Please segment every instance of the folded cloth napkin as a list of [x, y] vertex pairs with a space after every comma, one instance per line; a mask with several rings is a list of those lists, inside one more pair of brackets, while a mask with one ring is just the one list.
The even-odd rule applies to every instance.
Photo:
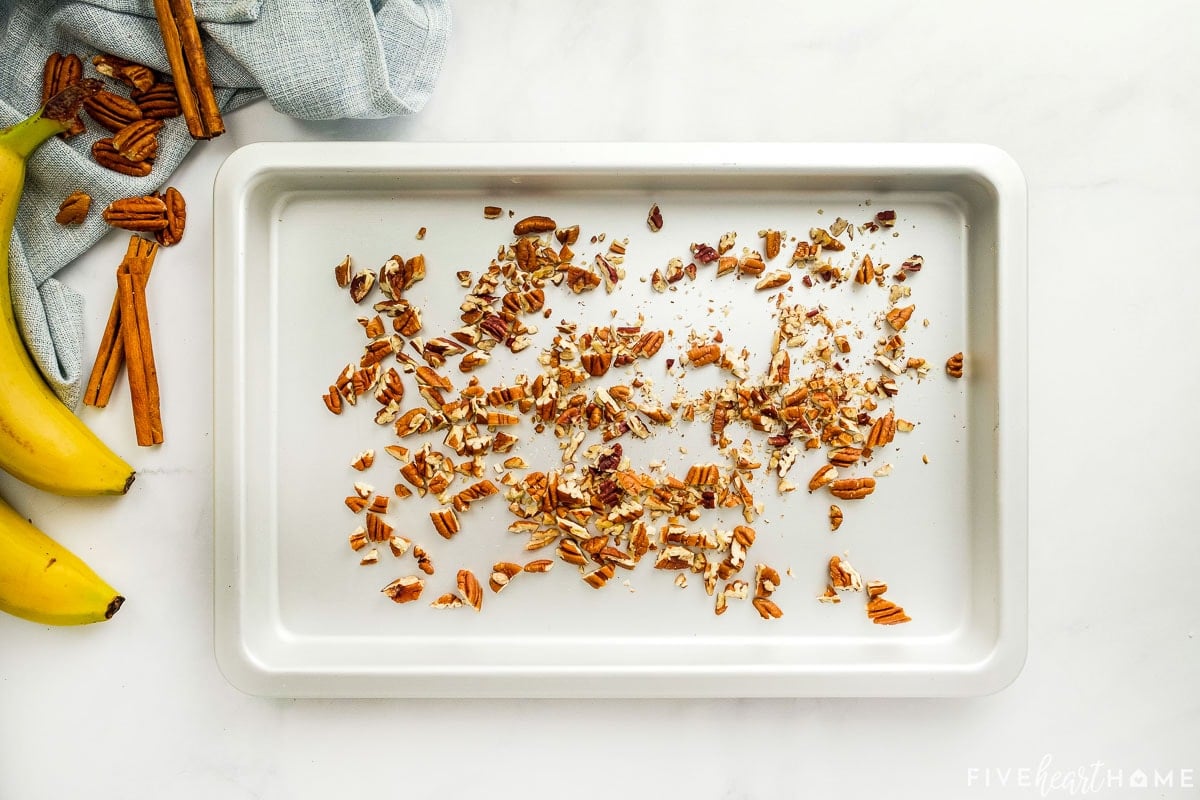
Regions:
[[[302, 119], [377, 118], [416, 113], [431, 95], [451, 29], [447, 0], [194, 0], [195, 14], [206, 37], [206, 53], [217, 99], [224, 111], [265, 96], [279, 112]], [[171, 119], [160, 133], [158, 152], [152, 173], [144, 178], [128, 177], [101, 167], [90, 158], [91, 143], [110, 134], [83, 115], [89, 131], [68, 141], [52, 138], [33, 155], [12, 241], [10, 282], [16, 314], [28, 347], [54, 391], [73, 409], [81, 398], [84, 367], [82, 297], [51, 276], [98, 241], [108, 230], [98, 212], [116, 198], [148, 194], [161, 188], [194, 144], [182, 118]], [[170, 74], [151, 0], [95, 0], [68, 2], [49, 0], [0, 0], [0, 128], [21, 120], [39, 107], [44, 63], [51, 52], [75, 53], [85, 62], [84, 76], [96, 77], [90, 57], [104, 51]], [[62, 199], [81, 188], [93, 197], [93, 210], [83, 225], [67, 228], [53, 221]]]

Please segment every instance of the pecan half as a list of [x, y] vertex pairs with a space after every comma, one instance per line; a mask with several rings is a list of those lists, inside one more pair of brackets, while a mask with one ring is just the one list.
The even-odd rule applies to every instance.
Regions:
[[460, 530], [460, 524], [454, 509], [443, 509], [430, 512], [430, 517], [433, 523], [435, 529], [444, 539], [452, 539]]
[[62, 225], [76, 225], [82, 223], [90, 210], [91, 198], [87, 193], [80, 191], [74, 191], [61, 204], [55, 218], [56, 222]]
[[156, 83], [144, 90], [136, 90], [131, 93], [131, 98], [139, 108], [144, 118], [155, 119], [164, 119], [178, 117], [182, 113], [175, 87], [173, 83]]
[[776, 619], [783, 616], [783, 612], [775, 602], [765, 597], [755, 597], [752, 601], [752, 605], [758, 612], [763, 619]]
[[164, 124], [161, 120], [140, 119], [124, 127], [112, 137], [113, 146], [121, 156], [132, 162], [139, 162], [153, 160], [157, 154], [158, 143], [157, 132], [163, 128]]
[[862, 499], [874, 492], [876, 481], [871, 477], [863, 477], [861, 478], [845, 478], [836, 480], [830, 483], [830, 490], [833, 495], [841, 499]]
[[152, 163], [148, 161], [132, 162], [120, 155], [115, 148], [111, 138], [98, 139], [92, 146], [91, 151], [94, 160], [103, 167], [133, 177], [146, 177], [152, 172]]
[[105, 222], [111, 226], [133, 231], [143, 231], [150, 232], [163, 230], [168, 225], [166, 204], [158, 196], [152, 196], [122, 198], [114, 201], [105, 209], [102, 215]]
[[543, 233], [555, 230], [557, 226], [554, 220], [546, 216], [534, 215], [519, 220], [514, 226], [513, 231], [514, 235], [521, 236], [528, 234], [532, 234]]
[[134, 122], [143, 118], [142, 111], [135, 102], [106, 90], [101, 90], [84, 100], [84, 108], [93, 119], [103, 127], [114, 133]]
[[[43, 105], [51, 98], [67, 87], [78, 84], [82, 77], [82, 62], [76, 54], [61, 54], [56, 52], [49, 56], [44, 66], [41, 102]], [[83, 132], [87, 129], [77, 113], [65, 131], [59, 135], [66, 140]]]
[[166, 209], [167, 226], [157, 232], [154, 236], [161, 246], [173, 246], [181, 240], [186, 226], [186, 204], [181, 193], [173, 187], [168, 187], [165, 192], [160, 195]]

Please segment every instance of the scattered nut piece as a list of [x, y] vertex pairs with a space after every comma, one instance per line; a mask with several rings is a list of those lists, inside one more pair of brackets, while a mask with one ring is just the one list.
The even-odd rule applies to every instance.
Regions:
[[661, 211], [657, 204], [653, 204], [650, 208], [647, 218], [647, 223], [650, 231], [657, 232], [663, 228], [663, 219]]
[[831, 504], [829, 511], [829, 519], [831, 531], [837, 531], [842, 524], [844, 517], [842, 510], [837, 504]]
[[54, 220], [61, 225], [78, 225], [84, 221], [90, 209], [91, 201], [91, 196], [82, 191], [75, 191], [62, 201]]
[[406, 603], [418, 600], [424, 588], [424, 581], [416, 576], [406, 576], [397, 579], [384, 587], [381, 591], [396, 603]]
[[962, 352], [958, 352], [948, 358], [946, 365], [946, 371], [949, 376], [953, 378], [961, 378], [963, 375], [964, 357]]

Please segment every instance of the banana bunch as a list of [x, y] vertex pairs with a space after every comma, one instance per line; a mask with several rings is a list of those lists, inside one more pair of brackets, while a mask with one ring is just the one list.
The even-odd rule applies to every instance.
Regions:
[[[95, 81], [84, 81], [53, 97], [38, 113], [0, 132], [0, 369], [0, 467], [22, 481], [40, 489], [62, 495], [125, 494], [134, 479], [134, 470], [94, 435], [75, 414], [54, 395], [28, 353], [15, 321], [10, 290], [9, 260], [12, 229], [24, 184], [27, 157], [47, 139], [65, 130], [85, 97], [99, 88]], [[0, 610], [46, 624], [80, 624], [108, 619], [124, 600], [79, 559], [32, 526], [0, 499]]]

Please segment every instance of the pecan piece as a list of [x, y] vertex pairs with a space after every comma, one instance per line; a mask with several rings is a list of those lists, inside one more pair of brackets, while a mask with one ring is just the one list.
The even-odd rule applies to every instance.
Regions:
[[848, 591], [861, 591], [864, 586], [860, 575], [849, 562], [837, 556], [832, 556], [829, 561], [828, 568], [830, 583], [834, 589]]
[[833, 495], [841, 499], [862, 499], [874, 492], [876, 481], [871, 477], [863, 477], [861, 478], [846, 478], [835, 480], [830, 483], [830, 490]]
[[522, 571], [521, 565], [511, 562], [499, 562], [493, 565], [492, 572], [489, 579], [489, 586], [494, 593], [498, 593], [506, 587], [514, 576]]
[[843, 447], [832, 450], [828, 455], [829, 462], [838, 467], [848, 467], [858, 462], [863, 456], [863, 450], [855, 447]]
[[155, 119], [166, 119], [180, 116], [182, 112], [174, 84], [170, 83], [156, 83], [144, 90], [136, 90], [131, 93], [131, 98], [139, 108], [144, 118]]
[[483, 208], [483, 215], [485, 219], [495, 219], [500, 217], [502, 213], [502, 207], [489, 205]]
[[424, 581], [416, 576], [406, 576], [397, 579], [384, 587], [381, 591], [396, 603], [406, 603], [418, 600], [424, 588]]
[[538, 234], [556, 230], [557, 224], [551, 217], [536, 215], [526, 217], [518, 221], [514, 226], [513, 231], [514, 235], [521, 236], [528, 234]]
[[457, 593], [466, 604], [470, 606], [477, 612], [481, 610], [483, 599], [483, 593], [482, 588], [478, 580], [470, 570], [463, 569], [458, 571], [456, 578]]
[[334, 269], [334, 274], [335, 280], [339, 288], [346, 288], [350, 283], [352, 271], [352, 263], [351, 256], [347, 255]]
[[146, 177], [152, 172], [152, 165], [151, 161], [132, 162], [120, 155], [114, 146], [111, 138], [102, 138], [93, 143], [91, 151], [94, 160], [103, 167], [132, 177]]
[[855, 273], [854, 279], [855, 283], [862, 285], [869, 285], [875, 278], [875, 270], [873, 262], [869, 255], [864, 255], [861, 263]]
[[652, 204], [648, 212], [647, 221], [648, 226], [651, 232], [657, 232], [663, 228], [663, 219], [661, 211], [658, 204]]
[[780, 231], [774, 230], [767, 230], [763, 232], [764, 244], [764, 254], [767, 260], [771, 260], [778, 256], [781, 250], [782, 240], [782, 235]]
[[102, 89], [84, 100], [84, 108], [93, 119], [103, 127], [114, 133], [134, 122], [143, 118], [142, 112], [136, 103], [124, 97]]
[[894, 440], [896, 429], [894, 410], [890, 410], [887, 414], [875, 420], [870, 430], [865, 444], [867, 448], [872, 449], [888, 444]]
[[893, 329], [897, 331], [901, 331], [905, 328], [915, 309], [915, 304], [903, 307], [897, 307], [893, 308], [886, 313], [886, 320]]
[[153, 161], [158, 154], [158, 131], [162, 130], [163, 120], [148, 120], [142, 119], [131, 122], [119, 131], [113, 134], [113, 147], [125, 160], [134, 162], [147, 161]]
[[881, 596], [876, 596], [869, 600], [867, 606], [867, 613], [873, 623], [883, 625], [903, 624], [912, 620], [906, 615], [904, 609], [891, 601]]
[[155, 84], [155, 73], [146, 66], [106, 53], [100, 53], [92, 58], [93, 65], [98, 73], [107, 77], [120, 81], [134, 90], [143, 91], [148, 89]]
[[702, 366], [715, 363], [720, 359], [721, 349], [719, 345], [715, 344], [709, 344], [705, 345], [700, 345], [690, 348], [687, 353], [689, 362], [694, 367]]
[[945, 366], [947, 374], [953, 378], [961, 378], [963, 374], [964, 357], [962, 352], [958, 352], [948, 358]]
[[829, 511], [829, 519], [831, 531], [837, 531], [843, 523], [844, 517], [842, 510], [837, 504], [831, 504]]
[[133, 231], [153, 232], [162, 230], [168, 226], [166, 205], [160, 197], [152, 196], [122, 198], [114, 201], [101, 213], [104, 221], [111, 226]]
[[808, 484], [809, 491], [815, 491], [820, 488], [835, 481], [838, 476], [837, 468], [830, 464], [827, 464], [817, 469]]
[[350, 297], [354, 303], [361, 303], [368, 295], [376, 282], [376, 276], [373, 270], [365, 269], [356, 273], [351, 279], [349, 285]]
[[80, 191], [74, 191], [60, 205], [59, 210], [55, 217], [56, 222], [62, 225], [77, 225], [82, 223], [90, 210], [91, 198], [87, 193]]
[[460, 524], [454, 509], [441, 509], [429, 513], [435, 529], [444, 539], [452, 539], [460, 530]]
[[607, 373], [612, 363], [613, 357], [611, 353], [588, 352], [581, 355], [580, 360], [583, 367], [588, 374], [593, 377], [601, 377]]
[[173, 187], [169, 187], [160, 196], [164, 203], [166, 210], [167, 226], [155, 233], [155, 238], [161, 246], [172, 246], [178, 243], [182, 238], [186, 224], [186, 204], [181, 193]]
[[755, 289], [760, 291], [778, 288], [788, 283], [791, 278], [791, 273], [786, 270], [777, 270], [764, 275], [755, 283]]
[[[82, 78], [82, 62], [76, 54], [62, 54], [55, 52], [49, 56], [44, 66], [41, 102], [43, 106], [50, 99], [69, 86], [77, 85]], [[71, 120], [67, 129], [59, 135], [66, 140], [83, 132], [87, 129], [77, 113]]]
[[764, 597], [755, 597], [752, 601], [752, 605], [758, 612], [763, 619], [776, 619], [782, 617], [783, 613], [776, 603], [768, 598]]

